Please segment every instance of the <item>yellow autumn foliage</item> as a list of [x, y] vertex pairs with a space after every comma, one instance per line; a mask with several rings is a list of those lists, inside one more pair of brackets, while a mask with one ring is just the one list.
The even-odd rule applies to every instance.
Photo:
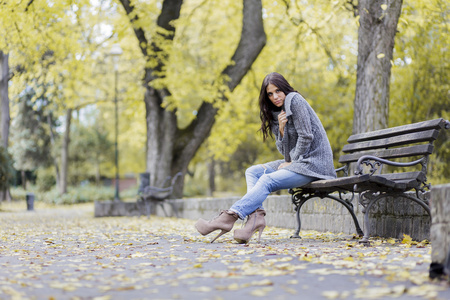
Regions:
[[[251, 69], [232, 93], [224, 89], [220, 73], [229, 63], [239, 40], [242, 20], [242, 1], [203, 0], [188, 0], [183, 2], [180, 18], [175, 21], [176, 33], [172, 44], [164, 43], [160, 45], [168, 56], [165, 77], [152, 83], [158, 87], [166, 87], [171, 94], [163, 104], [164, 109], [176, 110], [179, 128], [183, 128], [193, 120], [203, 99], [213, 103], [220, 109], [210, 136], [203, 145], [189, 167], [205, 173], [198, 180], [203, 182], [206, 175], [205, 164], [213, 158], [222, 163], [231, 164], [232, 155], [243, 149], [255, 152], [253, 161], [242, 164], [260, 163], [281, 158], [270, 139], [264, 144], [258, 131], [260, 127], [258, 99], [260, 85], [265, 75], [273, 71], [283, 74], [314, 108], [327, 131], [336, 160], [352, 129], [354, 89], [356, 84], [356, 62], [358, 47], [358, 17], [348, 8], [348, 1], [341, 0], [295, 1], [263, 1], [263, 19], [268, 42]], [[56, 1], [35, 0], [28, 6], [29, 1], [2, 1], [0, 7], [0, 50], [10, 54], [10, 66], [14, 76], [10, 79], [9, 94], [13, 103], [26, 87], [33, 87], [37, 92], [35, 100], [44, 94], [51, 102], [54, 115], [61, 119], [68, 108], [76, 109], [88, 105], [97, 112], [95, 123], [103, 125], [110, 130], [109, 138], [113, 141], [114, 111], [114, 65], [109, 54], [112, 44], [119, 43], [123, 50], [119, 64], [118, 77], [120, 174], [144, 172], [145, 168], [146, 120], [142, 80], [146, 64], [156, 63], [145, 61], [128, 18], [120, 5], [113, 1], [66, 0]], [[449, 30], [448, 9], [445, 0], [414, 0], [404, 2], [395, 42], [390, 93], [390, 109], [389, 127], [439, 117], [449, 119], [448, 100], [450, 62], [447, 51]], [[137, 1], [132, 1], [139, 19], [135, 26], [144, 27], [148, 40], [155, 39], [158, 28], [155, 24], [161, 9], [161, 1]], [[448, 136], [447, 132], [430, 163], [430, 180], [434, 185], [445, 181], [450, 176]], [[112, 175], [113, 161], [102, 164], [105, 175]], [[225, 93], [229, 100], [220, 102], [221, 93]], [[12, 118], [17, 114], [16, 106], [12, 105]], [[83, 123], [83, 112], [75, 115]], [[225, 183], [218, 188], [226, 189], [230, 186]], [[377, 52], [379, 59], [385, 54]], [[238, 176], [244, 183], [241, 171]]]

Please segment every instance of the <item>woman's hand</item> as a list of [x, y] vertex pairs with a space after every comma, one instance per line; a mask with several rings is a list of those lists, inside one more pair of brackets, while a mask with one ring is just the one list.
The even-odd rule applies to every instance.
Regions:
[[284, 111], [280, 111], [282, 112], [278, 115], [279, 129], [282, 138], [284, 135], [284, 129], [287, 122], [286, 112]]
[[292, 164], [292, 162], [285, 162], [281, 164], [278, 168], [278, 170], [279, 170]]

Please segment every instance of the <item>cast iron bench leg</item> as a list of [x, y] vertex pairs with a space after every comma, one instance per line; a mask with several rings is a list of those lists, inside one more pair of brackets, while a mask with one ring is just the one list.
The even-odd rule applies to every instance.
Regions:
[[[370, 245], [369, 239], [370, 233], [369, 212], [373, 204], [379, 200], [384, 197], [392, 196], [393, 195], [385, 194], [381, 194], [376, 197], [370, 200], [370, 201], [365, 208], [364, 215], [364, 223], [365, 233], [363, 237], [359, 242], [368, 246]], [[411, 196], [402, 193], [395, 196], [400, 197], [406, 198], [415, 202], [422, 206], [431, 218], [431, 214], [429, 206], [424, 202], [421, 200]]]
[[[327, 195], [326, 197], [321, 197], [324, 198], [329, 198], [338, 202], [345, 206], [351, 215], [353, 219], [356, 228], [357, 234], [361, 236], [364, 234], [360, 227], [358, 220], [353, 210], [353, 206], [346, 202], [346, 201], [339, 198], [331, 195]], [[299, 234], [301, 227], [300, 210], [304, 203], [308, 200], [313, 198], [315, 197], [312, 197], [301, 200], [296, 208], [296, 213], [297, 223], [298, 225], [296, 230], [294, 234], [291, 238], [301, 238]]]
[[363, 236], [364, 233], [360, 227], [359, 223], [353, 209], [353, 206], [345, 201], [339, 198], [329, 195], [327, 197], [339, 202], [340, 203], [345, 206], [351, 215], [353, 219], [357, 233], [358, 235]]
[[147, 207], [146, 205], [147, 209], [147, 215], [148, 219], [150, 217], [152, 204], [151, 201], [146, 200], [148, 201], [146, 201]]
[[302, 201], [296, 208], [296, 214], [297, 224], [297, 228], [294, 234], [289, 238], [297, 238], [301, 239], [299, 233], [301, 229], [300, 209], [300, 208], [303, 204], [305, 202], [304, 200], [302, 204]]
[[176, 217], [177, 218], [179, 218], [178, 212], [176, 208], [175, 203], [171, 202], [169, 202], [172, 208], [172, 210], [174, 214]]

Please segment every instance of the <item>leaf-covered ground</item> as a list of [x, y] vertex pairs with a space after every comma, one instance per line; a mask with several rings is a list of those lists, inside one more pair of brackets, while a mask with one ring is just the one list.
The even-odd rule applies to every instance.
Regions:
[[93, 204], [78, 205], [69, 207], [44, 207], [38, 205], [33, 212], [26, 211], [23, 203], [10, 204], [2, 203], [0, 207], [0, 299], [249, 299], [384, 299], [388, 298], [409, 299], [450, 299], [450, 290], [447, 281], [429, 281], [428, 276], [431, 246], [425, 242], [416, 244], [406, 236], [402, 241], [391, 239], [373, 239], [371, 248], [362, 246], [350, 235], [301, 231], [302, 239], [290, 239], [293, 230], [266, 227], [259, 245], [254, 238], [249, 245], [236, 244], [229, 232], [210, 245], [212, 235], [204, 237], [196, 233], [193, 220], [155, 217], [133, 217], [93, 218]]

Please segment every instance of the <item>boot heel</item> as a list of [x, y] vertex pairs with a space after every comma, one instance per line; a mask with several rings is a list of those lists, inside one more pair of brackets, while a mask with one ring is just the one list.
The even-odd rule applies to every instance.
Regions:
[[262, 227], [261, 227], [258, 229], [259, 233], [258, 239], [258, 243], [260, 243], [261, 236], [263, 231], [265, 228], [265, 226], [264, 226]]
[[228, 232], [232, 229], [234, 224], [238, 218], [238, 216], [236, 213], [229, 211], [221, 211], [219, 215], [211, 220], [207, 221], [203, 219], [200, 219], [196, 222], [195, 227], [200, 234], [205, 235], [209, 234], [214, 231], [219, 229], [222, 231], [210, 242], [212, 243], [219, 237], [224, 234]]
[[222, 231], [209, 243], [212, 243], [218, 238], [224, 234], [228, 232], [229, 231], [224, 230], [220, 230]]
[[261, 209], [258, 209], [252, 213], [248, 217], [247, 221], [245, 224], [244, 228], [240, 229], [236, 229], [234, 232], [234, 238], [238, 243], [243, 244], [247, 244], [250, 240], [253, 235], [256, 231], [259, 231], [258, 242], [259, 242], [266, 223], [264, 218], [265, 214], [265, 211]]

